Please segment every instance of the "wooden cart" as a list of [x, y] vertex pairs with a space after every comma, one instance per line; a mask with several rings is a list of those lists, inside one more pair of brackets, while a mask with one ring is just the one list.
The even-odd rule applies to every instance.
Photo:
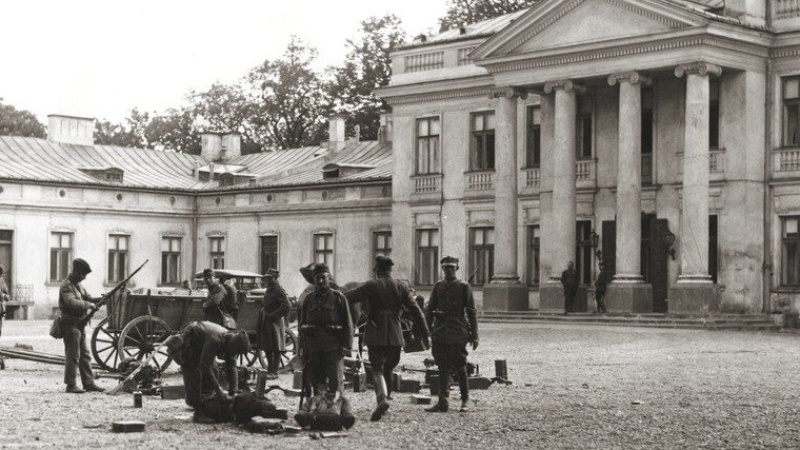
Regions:
[[[206, 299], [205, 295], [196, 293], [192, 294], [179, 290], [169, 293], [130, 293], [123, 289], [106, 304], [108, 316], [95, 325], [91, 340], [91, 350], [96, 362], [105, 370], [116, 371], [120, 361], [131, 356], [140, 360], [156, 351], [153, 361], [162, 371], [170, 365], [171, 359], [164, 348], [155, 349], [157, 345], [192, 321], [203, 320], [205, 316], [202, 310], [203, 303]], [[267, 363], [264, 353], [256, 348], [256, 327], [261, 304], [261, 296], [249, 295], [241, 305], [236, 323], [250, 336], [251, 348], [246, 354], [240, 356], [239, 363], [244, 366], [252, 366], [258, 361], [262, 367], [267, 368]], [[297, 338], [294, 330], [287, 328], [286, 335], [286, 350], [282, 358], [282, 367], [286, 367], [297, 349]]]

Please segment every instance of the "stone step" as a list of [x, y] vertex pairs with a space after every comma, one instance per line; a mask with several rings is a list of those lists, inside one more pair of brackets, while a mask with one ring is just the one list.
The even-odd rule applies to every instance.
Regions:
[[703, 316], [682, 314], [678, 315], [662, 314], [616, 314], [572, 313], [567, 315], [554, 313], [542, 313], [535, 311], [507, 312], [488, 311], [479, 313], [479, 321], [486, 323], [576, 323], [592, 325], [623, 326], [670, 328], [717, 329], [778, 330], [782, 328], [769, 315], [743, 315], [729, 314], [707, 315]]

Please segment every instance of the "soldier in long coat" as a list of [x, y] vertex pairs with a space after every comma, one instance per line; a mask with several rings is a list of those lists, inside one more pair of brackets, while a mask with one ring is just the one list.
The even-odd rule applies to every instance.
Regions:
[[288, 313], [291, 307], [287, 294], [278, 282], [279, 271], [270, 267], [263, 277], [267, 284], [266, 290], [262, 299], [262, 305], [259, 315], [257, 328], [258, 348], [265, 352], [268, 363], [268, 377], [272, 379], [277, 378], [281, 354], [285, 351], [285, 323], [284, 318]]
[[469, 394], [466, 366], [468, 353], [465, 345], [470, 342], [473, 350], [477, 349], [479, 341], [477, 315], [473, 295], [469, 284], [456, 278], [459, 259], [447, 256], [440, 261], [445, 278], [434, 285], [429, 302], [425, 311], [425, 316], [430, 328], [432, 337], [432, 354], [439, 370], [439, 398], [437, 403], [425, 411], [432, 412], [447, 412], [449, 408], [448, 400], [451, 375], [454, 370], [457, 374], [462, 402], [460, 411], [467, 411]]
[[412, 298], [411, 293], [406, 285], [391, 277], [392, 260], [384, 256], [376, 256], [374, 270], [377, 278], [366, 282], [357, 288], [345, 293], [350, 303], [362, 302], [367, 318], [364, 340], [367, 347], [373, 375], [373, 382], [376, 395], [377, 405], [371, 416], [370, 421], [378, 421], [391, 405], [387, 401], [390, 393], [386, 383], [391, 381], [392, 372], [399, 362], [403, 336], [401, 324], [401, 315], [404, 308], [410, 312], [413, 320], [422, 333], [424, 339], [428, 341], [428, 331], [421, 308]]
[[565, 300], [565, 314], [575, 312], [575, 301], [579, 286], [579, 280], [578, 275], [574, 267], [574, 264], [571, 260], [568, 264], [568, 268], [561, 273], [561, 282], [564, 290]]

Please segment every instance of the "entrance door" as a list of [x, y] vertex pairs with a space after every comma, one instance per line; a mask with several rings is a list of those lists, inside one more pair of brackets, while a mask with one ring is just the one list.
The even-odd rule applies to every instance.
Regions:
[[[668, 228], [668, 221], [664, 219], [659, 219], [654, 215], [642, 215], [641, 264], [640, 270], [645, 282], [652, 285], [653, 293], [653, 312], [667, 312], [666, 302], [668, 291], [668, 270], [667, 249], [663, 242], [663, 236]], [[607, 271], [612, 274], [616, 273], [616, 221], [604, 221], [602, 225], [602, 242], [603, 262]]]
[[2, 265], [5, 270], [5, 274], [3, 276], [10, 291], [13, 289], [12, 278], [13, 271], [12, 268], [12, 245], [13, 231], [9, 230], [0, 230], [0, 265]]

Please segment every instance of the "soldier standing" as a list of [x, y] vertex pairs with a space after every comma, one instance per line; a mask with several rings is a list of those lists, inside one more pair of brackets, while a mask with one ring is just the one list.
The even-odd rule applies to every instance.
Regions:
[[344, 295], [330, 286], [331, 275], [327, 265], [318, 263], [313, 270], [315, 290], [307, 296], [300, 307], [298, 321], [300, 346], [306, 362], [304, 370], [308, 371], [315, 395], [326, 390], [329, 396], [334, 396], [341, 389], [343, 382], [343, 357], [350, 354], [352, 343], [353, 325], [347, 301]]
[[457, 279], [456, 275], [459, 259], [447, 256], [440, 261], [445, 278], [434, 285], [429, 302], [424, 313], [432, 335], [432, 354], [438, 367], [439, 375], [439, 398], [437, 403], [424, 411], [431, 412], [447, 412], [449, 408], [448, 400], [451, 375], [455, 369], [458, 378], [461, 397], [461, 412], [467, 412], [469, 395], [466, 367], [468, 353], [466, 347], [467, 343], [471, 343], [473, 351], [477, 349], [479, 341], [475, 303], [469, 284]]
[[[196, 321], [190, 323], [183, 328], [180, 333], [169, 338], [165, 343], [169, 354], [181, 366], [186, 394], [186, 403], [197, 411], [202, 405], [204, 394], [215, 394], [221, 397], [225, 395], [216, 376], [216, 358], [224, 359], [225, 365], [225, 372], [228, 383], [228, 391], [231, 396], [235, 395], [238, 389], [237, 356], [249, 351], [249, 338], [244, 330], [230, 330], [218, 324], [207, 321]], [[202, 414], [196, 414], [195, 420], [203, 422]]]
[[390, 393], [386, 383], [391, 381], [392, 372], [399, 362], [403, 336], [401, 325], [401, 315], [403, 307], [410, 312], [415, 323], [422, 332], [425, 342], [429, 340], [428, 331], [423, 314], [419, 306], [413, 299], [407, 286], [391, 277], [393, 262], [389, 257], [376, 256], [374, 269], [377, 278], [366, 282], [354, 290], [348, 291], [345, 295], [351, 303], [364, 302], [367, 319], [364, 341], [367, 347], [369, 360], [371, 364], [377, 404], [370, 417], [370, 421], [379, 421], [390, 407], [388, 400]]
[[[73, 262], [71, 271], [66, 280], [62, 282], [59, 294], [59, 306], [62, 315], [61, 326], [65, 350], [65, 366], [64, 381], [67, 393], [83, 393], [87, 391], [104, 392], [102, 388], [95, 384], [91, 364], [91, 356], [86, 341], [86, 336], [83, 328], [77, 326], [88, 310], [94, 310], [99, 307], [95, 304], [102, 298], [91, 298], [81, 283], [91, 271], [89, 264], [81, 258], [76, 258]], [[77, 386], [76, 379], [79, 370], [83, 389]]]
[[281, 354], [285, 351], [285, 325], [284, 318], [291, 308], [287, 293], [278, 283], [279, 271], [273, 268], [269, 268], [263, 277], [267, 285], [262, 301], [262, 307], [260, 311], [257, 328], [258, 340], [258, 348], [265, 352], [268, 363], [268, 378], [273, 379], [277, 378]]
[[607, 286], [609, 282], [609, 276], [604, 267], [604, 263], [600, 263], [599, 266], [600, 271], [595, 281], [595, 298], [597, 306], [597, 312], [606, 314], [607, 310], [603, 299], [606, 292]]
[[224, 285], [217, 279], [216, 274], [212, 269], [205, 269], [203, 272], [203, 280], [208, 289], [207, 299], [203, 305], [203, 311], [205, 314], [205, 320], [218, 324], [230, 329], [237, 328], [234, 319], [236, 312], [232, 305], [236, 305], [237, 301], [237, 294], [234, 287]]
[[568, 268], [561, 273], [561, 282], [564, 290], [565, 300], [565, 314], [575, 312], [575, 298], [577, 294], [579, 285], [578, 275], [574, 268], [574, 264], [571, 260], [568, 264]]

